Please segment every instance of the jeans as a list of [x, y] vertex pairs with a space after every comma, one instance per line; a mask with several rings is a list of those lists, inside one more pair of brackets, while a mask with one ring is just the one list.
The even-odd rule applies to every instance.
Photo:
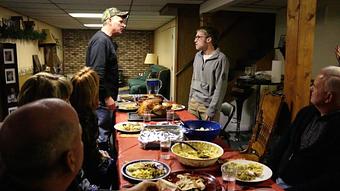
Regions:
[[99, 144], [108, 143], [110, 139], [111, 134], [112, 135], [114, 123], [113, 120], [113, 112], [114, 111], [110, 110], [101, 103], [97, 109], [96, 111], [98, 119], [99, 133], [98, 142]]

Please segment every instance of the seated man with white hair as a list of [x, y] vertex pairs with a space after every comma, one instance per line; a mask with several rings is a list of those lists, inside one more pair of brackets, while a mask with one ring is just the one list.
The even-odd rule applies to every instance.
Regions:
[[285, 135], [284, 134], [278, 143], [269, 158], [269, 165], [274, 172], [274, 177], [279, 185], [286, 190], [306, 190], [310, 191], [317, 190], [333, 190], [337, 187], [339, 187], [338, 183], [340, 179], [340, 165], [338, 165], [340, 158], [340, 125], [340, 67], [334, 66], [329, 66], [322, 69], [317, 76], [311, 89], [311, 105], [305, 107], [300, 110], [292, 124]]

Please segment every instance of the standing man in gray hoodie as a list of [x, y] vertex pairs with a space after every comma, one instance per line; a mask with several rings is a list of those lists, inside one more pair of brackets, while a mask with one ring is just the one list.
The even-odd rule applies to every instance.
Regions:
[[195, 41], [195, 46], [198, 51], [195, 56], [193, 64], [193, 72], [190, 90], [188, 107], [188, 111], [195, 115], [200, 119], [207, 120], [219, 121], [219, 116], [220, 108], [226, 92], [228, 80], [229, 62], [228, 58], [217, 48], [219, 33], [211, 27], [201, 27], [196, 32]]

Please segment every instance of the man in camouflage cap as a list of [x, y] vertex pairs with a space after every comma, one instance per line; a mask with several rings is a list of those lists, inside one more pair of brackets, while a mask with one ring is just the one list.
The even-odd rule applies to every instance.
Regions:
[[114, 148], [109, 142], [113, 130], [114, 122], [115, 100], [117, 100], [118, 90], [118, 62], [116, 52], [116, 47], [115, 42], [112, 41], [112, 37], [122, 34], [126, 27], [126, 23], [128, 16], [128, 12], [119, 10], [119, 9], [113, 7], [106, 9], [103, 13], [102, 18], [103, 26], [89, 41], [86, 60], [86, 65], [96, 71], [100, 78], [99, 97], [100, 104], [96, 112], [98, 117], [99, 134], [98, 143], [100, 149], [108, 151], [114, 159], [115, 158], [114, 153], [115, 153]]
[[123, 18], [123, 19], [127, 18], [128, 14], [128, 12], [126, 11], [120, 11], [119, 9], [112, 7], [113, 8], [109, 8], [104, 11], [102, 16], [102, 20], [103, 24], [107, 19], [109, 19], [114, 16], [118, 16]]

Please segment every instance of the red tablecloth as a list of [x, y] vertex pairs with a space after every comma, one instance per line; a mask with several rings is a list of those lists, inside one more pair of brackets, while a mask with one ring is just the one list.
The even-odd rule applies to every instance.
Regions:
[[[172, 154], [170, 160], [165, 160], [160, 158], [160, 150], [145, 150], [139, 147], [139, 143], [137, 137], [139, 136], [135, 134], [122, 134], [117, 131], [116, 138], [116, 145], [118, 152], [117, 166], [119, 171], [125, 163], [133, 160], [144, 159], [148, 159], [157, 160], [165, 163], [169, 165], [172, 171], [183, 170], [189, 168], [180, 164]], [[223, 147], [225, 152], [220, 161], [238, 157], [238, 152], [230, 150], [227, 144], [225, 144], [223, 140], [217, 139], [213, 141]], [[220, 164], [216, 164], [216, 165], [199, 170], [209, 173], [215, 176], [218, 180], [220, 184], [224, 184], [221, 177]], [[185, 111], [176, 111], [176, 113], [180, 118], [183, 121], [192, 119], [196, 119], [196, 117], [188, 112], [184, 110]], [[268, 180], [255, 185], [257, 186], [261, 185], [265, 187], [269, 186], [275, 190], [283, 190], [271, 180]], [[128, 121], [128, 117], [127, 113], [121, 112], [116, 112], [116, 123]], [[127, 180], [126, 181], [120, 172], [119, 178], [120, 184], [120, 188], [130, 184]], [[251, 190], [251, 186], [256, 186], [254, 185], [250, 185], [246, 190]], [[237, 189], [242, 188], [237, 185]]]

